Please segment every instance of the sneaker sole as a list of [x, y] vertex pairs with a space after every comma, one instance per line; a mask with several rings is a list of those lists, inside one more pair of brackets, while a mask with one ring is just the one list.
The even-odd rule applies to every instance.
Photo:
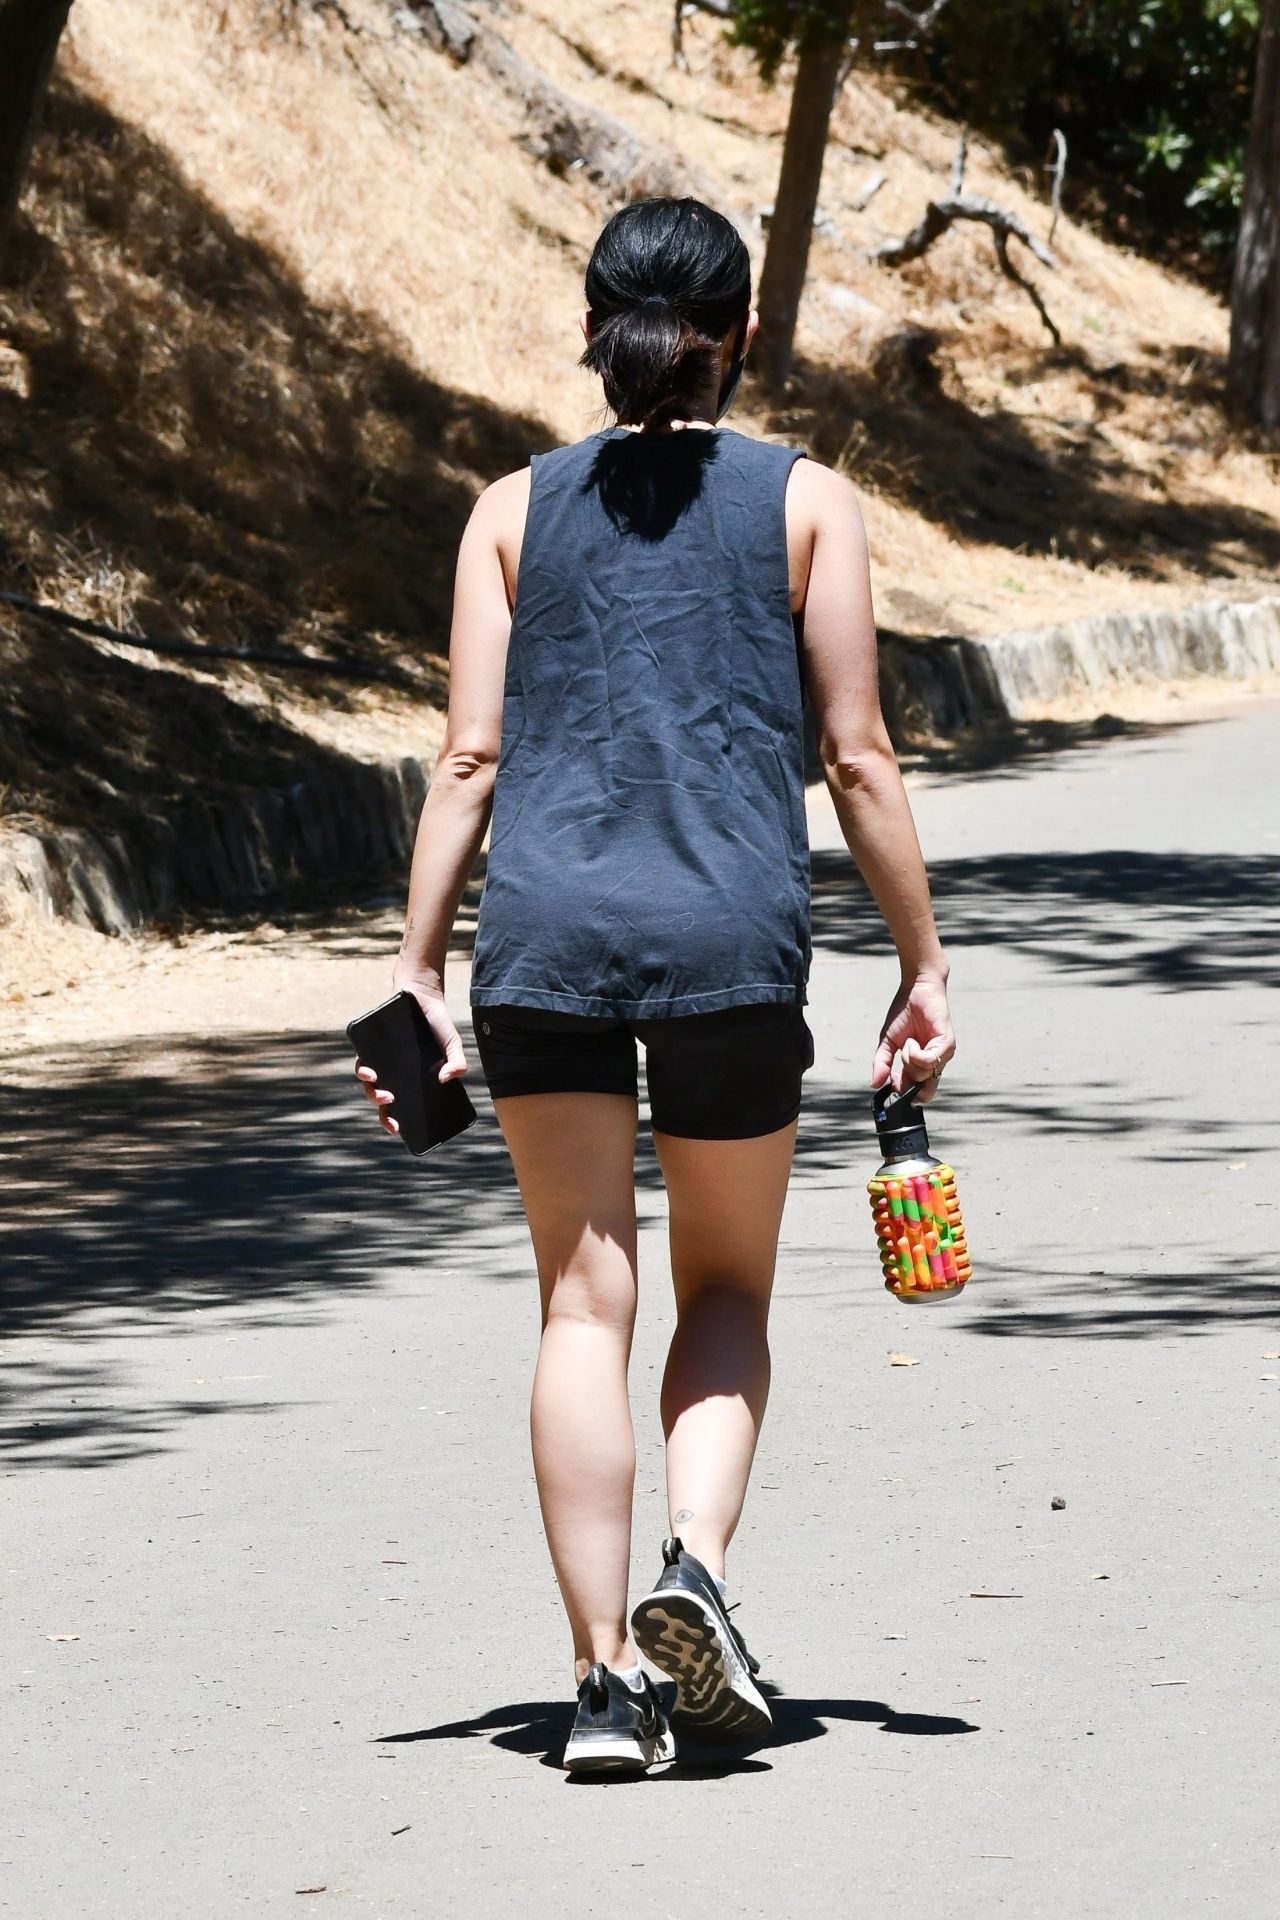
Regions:
[[572, 1737], [565, 1752], [563, 1764], [566, 1771], [626, 1773], [641, 1774], [652, 1766], [673, 1760], [676, 1752], [674, 1738], [669, 1730], [648, 1740], [616, 1735], [590, 1733]]
[[670, 1719], [673, 1730], [685, 1738], [706, 1743], [745, 1743], [766, 1737], [773, 1724], [770, 1712], [734, 1645], [727, 1648], [711, 1610], [693, 1593], [671, 1590], [653, 1593], [635, 1607], [631, 1622], [637, 1645], [646, 1658], [675, 1681], [677, 1693]]

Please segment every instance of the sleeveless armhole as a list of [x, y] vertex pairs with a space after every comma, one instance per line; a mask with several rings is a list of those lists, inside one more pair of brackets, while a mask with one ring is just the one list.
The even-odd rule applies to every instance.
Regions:
[[530, 549], [528, 538], [533, 507], [534, 494], [538, 478], [538, 468], [545, 455], [540, 453], [530, 454], [528, 465], [530, 481], [520, 547], [510, 608], [512, 623], [514, 627], [519, 601], [521, 576], [526, 555]]

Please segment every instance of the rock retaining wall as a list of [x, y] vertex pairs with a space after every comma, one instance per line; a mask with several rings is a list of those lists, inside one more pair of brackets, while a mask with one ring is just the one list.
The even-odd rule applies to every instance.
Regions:
[[[347, 761], [325, 781], [182, 804], [170, 815], [140, 814], [107, 833], [19, 831], [0, 835], [0, 914], [6, 898], [25, 896], [47, 914], [118, 934], [179, 908], [244, 909], [300, 879], [345, 879], [407, 865], [431, 763], [408, 758], [387, 764]], [[1241, 603], [1214, 601], [1178, 612], [1106, 615], [986, 640], [881, 637], [881, 687], [886, 716], [895, 735], [946, 738], [1017, 719], [1039, 706], [1071, 694], [1098, 694], [1116, 685], [1198, 677], [1236, 679], [1280, 671], [1280, 597]]]
[[1105, 691], [1108, 687], [1203, 677], [1241, 679], [1280, 671], [1280, 597], [1235, 603], [1215, 600], [1184, 609], [1149, 613], [1113, 613], [1032, 631], [1007, 633], [980, 643], [988, 661], [991, 675], [1007, 713], [1016, 719], [1033, 708], [1073, 694]]
[[376, 875], [395, 865], [406, 867], [431, 765], [412, 757], [389, 763], [346, 762], [324, 781], [243, 793], [216, 800], [184, 802], [171, 814], [140, 814], [106, 835], [83, 830], [13, 832], [0, 836], [0, 902], [23, 894], [47, 914], [113, 933], [127, 931], [178, 907], [243, 909], [266, 900], [297, 879]]

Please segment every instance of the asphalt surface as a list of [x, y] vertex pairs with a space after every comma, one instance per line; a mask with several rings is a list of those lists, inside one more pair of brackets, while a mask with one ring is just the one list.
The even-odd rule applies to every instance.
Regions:
[[[84, 1046], [58, 1063], [7, 1061], [3, 1471], [6, 1806], [0, 1821], [0, 1909], [28, 1920], [345, 1913], [694, 1919], [807, 1914], [1161, 1920], [1274, 1913], [1277, 1868], [1280, 1385], [1274, 992], [1280, 973], [1280, 708], [924, 782], [914, 798], [952, 960], [960, 1053], [933, 1114], [934, 1144], [958, 1165], [976, 1276], [961, 1302], [913, 1311], [882, 1292], [863, 1186], [875, 1163], [861, 1088], [895, 968], [819, 797], [813, 804], [816, 951], [810, 1015], [818, 1046], [784, 1230], [774, 1331], [775, 1389], [747, 1514], [728, 1567], [743, 1629], [776, 1687], [777, 1740], [757, 1754], [607, 1786], [572, 1784], [557, 1766], [572, 1695], [568, 1653], [527, 1461], [525, 1400], [537, 1326], [528, 1240], [492, 1115], [447, 1153], [418, 1164], [375, 1130], [353, 1091], [340, 1026], [385, 989], [387, 921], [334, 954], [303, 1031]], [[663, 1520], [656, 1385], [670, 1322], [660, 1186], [647, 1136], [640, 1151], [643, 1301], [633, 1374], [640, 1452], [635, 1587], [655, 1573]]]

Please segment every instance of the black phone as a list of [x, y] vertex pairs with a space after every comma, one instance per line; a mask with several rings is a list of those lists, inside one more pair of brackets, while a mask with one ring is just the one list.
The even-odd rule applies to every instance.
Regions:
[[378, 1085], [395, 1095], [390, 1111], [399, 1125], [399, 1137], [411, 1153], [422, 1154], [472, 1126], [478, 1115], [460, 1080], [440, 1081], [437, 1073], [446, 1056], [415, 996], [403, 990], [347, 1025], [346, 1033], [360, 1061], [374, 1069]]

